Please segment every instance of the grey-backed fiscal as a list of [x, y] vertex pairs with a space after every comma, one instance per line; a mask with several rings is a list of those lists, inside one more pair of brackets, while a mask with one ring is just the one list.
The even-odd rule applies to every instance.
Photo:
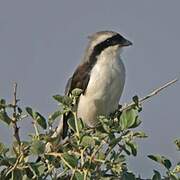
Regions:
[[[93, 34], [89, 37], [89, 43], [86, 49], [83, 57], [81, 62], [73, 74], [68, 81], [65, 92], [66, 95], [69, 95], [73, 89], [78, 88], [82, 89], [84, 92], [80, 95], [79, 100], [77, 106], [77, 116], [82, 119], [85, 124], [90, 127], [95, 127], [98, 122], [98, 116], [102, 115], [106, 116], [115, 111], [118, 107], [119, 101], [123, 91], [124, 87], [126, 74], [124, 65], [121, 56], [122, 49], [133, 44], [128, 40], [118, 33], [113, 31], [101, 31]], [[68, 115], [63, 115], [63, 138], [66, 137], [67, 131], [67, 127]]]

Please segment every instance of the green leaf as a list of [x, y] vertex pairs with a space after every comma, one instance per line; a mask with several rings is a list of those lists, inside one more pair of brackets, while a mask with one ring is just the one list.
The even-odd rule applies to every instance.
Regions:
[[82, 173], [76, 171], [75, 174], [75, 178], [78, 180], [84, 180], [84, 174], [80, 174]]
[[75, 133], [76, 131], [75, 121], [73, 117], [70, 117], [67, 121], [68, 125], [72, 131], [73, 130]]
[[17, 109], [19, 114], [23, 113], [22, 112], [22, 110], [19, 106]]
[[33, 179], [31, 178], [35, 175], [36, 177], [36, 175], [33, 170], [32, 168], [26, 168], [25, 170], [26, 174], [26, 178], [22, 179], [25, 180], [27, 179], [28, 180], [28, 178], [31, 179]]
[[4, 151], [5, 146], [4, 145], [3, 143], [0, 143], [0, 153], [1, 155]]
[[131, 154], [134, 156], [138, 155], [137, 154], [137, 144], [134, 142], [126, 142], [126, 146], [129, 146], [131, 151]]
[[73, 100], [68, 96], [54, 95], [53, 98], [60, 103], [64, 105], [69, 106], [71, 105]]
[[133, 99], [134, 102], [137, 106], [139, 103], [139, 98], [136, 94], [132, 99]]
[[47, 168], [43, 163], [39, 163], [41, 164], [38, 164], [38, 166], [35, 164], [37, 167], [39, 174], [39, 176], [43, 175], [46, 170], [47, 172]]
[[36, 119], [36, 114], [32, 109], [31, 107], [27, 107], [25, 108], [28, 114], [34, 119]]
[[131, 109], [123, 111], [120, 117], [120, 126], [122, 130], [128, 129], [129, 128], [133, 128], [137, 127], [140, 123], [140, 121], [138, 117], [138, 111], [134, 109]]
[[109, 127], [110, 122], [108, 118], [104, 116], [99, 116], [98, 119], [100, 122], [102, 126], [103, 127], [98, 128], [99, 131], [109, 133], [111, 130], [110, 125]]
[[1, 109], [0, 112], [0, 120], [1, 120], [7, 124], [9, 125], [12, 121], [12, 120], [7, 114], [5, 110], [6, 109]]
[[6, 102], [5, 99], [0, 99], [0, 109], [3, 108], [7, 107], [6, 106]]
[[136, 94], [132, 99], [134, 101], [135, 105], [135, 108], [139, 111], [137, 112], [141, 112], [142, 111], [142, 107], [140, 101], [139, 103], [139, 98]]
[[52, 121], [53, 121], [61, 115], [62, 115], [62, 113], [59, 109], [58, 111], [56, 111], [49, 116], [49, 120]]
[[95, 146], [95, 141], [92, 136], [90, 136], [86, 135], [82, 137], [81, 143], [84, 147], [89, 146]]
[[115, 138], [117, 137], [113, 138], [109, 144], [109, 146], [112, 146], [110, 147], [114, 146], [119, 143], [122, 139], [123, 138], [119, 137]]
[[128, 128], [134, 128], [138, 127], [141, 123], [141, 120], [140, 120], [138, 115], [135, 119], [135, 120], [134, 124], [130, 127]]
[[130, 146], [124, 145], [122, 147], [126, 154], [130, 156], [131, 154], [131, 150]]
[[34, 140], [31, 145], [31, 149], [30, 150], [32, 154], [37, 155], [43, 154], [45, 150], [45, 143], [41, 142], [43, 141], [38, 140]]
[[57, 101], [61, 103], [63, 102], [63, 96], [59, 95], [54, 95], [53, 98]]
[[0, 166], [9, 166], [15, 163], [17, 159], [15, 158], [9, 158], [0, 156]]
[[153, 170], [154, 172], [154, 176], [153, 174], [152, 180], [161, 180], [161, 176], [159, 172], [155, 170]]
[[[73, 117], [70, 117], [67, 122], [68, 122], [68, 124], [71, 130], [72, 129], [75, 133], [76, 131], [75, 121]], [[84, 125], [81, 119], [79, 118], [77, 121], [79, 131], [81, 131], [83, 129]]]
[[134, 174], [130, 172], [124, 172], [122, 176], [121, 180], [136, 180], [136, 178]]
[[4, 99], [0, 99], [0, 103], [1, 105], [5, 105], [6, 104], [6, 100]]
[[175, 174], [171, 172], [170, 172], [169, 176], [170, 180], [179, 180], [178, 176]]
[[63, 153], [62, 157], [65, 159], [68, 164], [74, 168], [77, 167], [78, 163], [78, 158], [76, 156], [68, 154], [69, 153]]
[[33, 178], [31, 177], [32, 175], [36, 177], [37, 175], [39, 177], [44, 174], [45, 170], [47, 170], [47, 168], [44, 164], [40, 162], [39, 163], [35, 162], [37, 163], [28, 163], [28, 167], [30, 168], [26, 169], [26, 174], [27, 174], [29, 178]]
[[76, 89], [73, 89], [71, 93], [73, 95], [71, 96], [78, 97], [82, 94], [83, 90], [79, 88], [74, 88]]
[[169, 170], [171, 167], [171, 161], [170, 160], [163, 156], [157, 155], [148, 155], [148, 159], [149, 157], [150, 159], [155, 161], [163, 165], [165, 165], [163, 166]]
[[174, 142], [176, 145], [178, 151], [180, 151], [180, 139], [176, 139]]
[[166, 168], [169, 169], [170, 169], [172, 165], [170, 160], [165, 158], [166, 157], [163, 157], [164, 161], [164, 163], [163, 163]]
[[133, 136], [139, 138], [144, 138], [149, 137], [144, 133], [146, 132], [140, 131], [136, 131], [138, 132], [133, 132]]
[[18, 169], [14, 169], [16, 170], [12, 171], [12, 180], [17, 180], [22, 179], [23, 175], [23, 171]]
[[26, 110], [27, 112], [33, 119], [34, 120], [36, 121], [38, 125], [39, 125], [44, 129], [48, 128], [47, 127], [46, 119], [38, 112], [33, 111], [31, 107], [26, 107]]
[[173, 173], [180, 173], [180, 164], [179, 165], [175, 165], [177, 166], [173, 169]]
[[97, 159], [104, 160], [106, 157], [104, 152], [103, 151], [99, 151], [98, 154]]
[[44, 129], [48, 128], [47, 127], [46, 119], [40, 114], [41, 113], [36, 112], [36, 119], [35, 120], [37, 121], [38, 125], [39, 125]]
[[5, 149], [6, 149], [4, 144], [0, 142], [0, 155], [4, 153]]

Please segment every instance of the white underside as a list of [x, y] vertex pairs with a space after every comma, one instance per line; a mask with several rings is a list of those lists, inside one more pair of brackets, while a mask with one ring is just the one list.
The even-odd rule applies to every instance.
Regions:
[[108, 115], [116, 110], [124, 87], [125, 79], [125, 69], [122, 61], [119, 56], [119, 51], [117, 47], [113, 47], [117, 49], [112, 49], [112, 47], [101, 53], [101, 54], [98, 58], [97, 62], [93, 68], [91, 72], [90, 78], [85, 94], [80, 96], [78, 107], [77, 111], [78, 117], [82, 118], [86, 125], [93, 127], [97, 124], [97, 116], [102, 115]]

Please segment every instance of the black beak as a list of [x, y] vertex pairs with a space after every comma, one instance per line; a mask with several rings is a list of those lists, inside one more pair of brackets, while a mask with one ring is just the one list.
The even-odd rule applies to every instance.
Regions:
[[130, 41], [126, 39], [124, 39], [123, 42], [120, 43], [121, 46], [130, 46], [134, 44]]

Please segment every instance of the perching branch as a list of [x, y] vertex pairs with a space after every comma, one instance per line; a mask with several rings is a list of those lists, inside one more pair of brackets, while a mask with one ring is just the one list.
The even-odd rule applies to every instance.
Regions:
[[13, 116], [12, 121], [13, 119], [12, 123], [13, 123], [14, 134], [13, 134], [15, 138], [19, 145], [21, 144], [20, 138], [19, 135], [19, 127], [17, 125], [17, 114], [16, 110], [17, 106], [17, 100], [18, 102], [17, 97], [17, 83], [15, 82], [13, 86], [13, 104], [12, 102], [13, 108]]
[[[168, 82], [162, 86], [152, 91], [151, 93], [144, 97], [139, 99], [139, 102], [140, 104], [144, 102], [148, 99], [156, 95], [162, 91], [163, 90], [175, 83], [180, 79], [176, 78]], [[120, 107], [120, 111], [123, 111], [131, 108], [131, 107], [135, 105], [135, 102], [134, 102], [129, 103], [131, 104], [125, 105], [121, 108]]]

